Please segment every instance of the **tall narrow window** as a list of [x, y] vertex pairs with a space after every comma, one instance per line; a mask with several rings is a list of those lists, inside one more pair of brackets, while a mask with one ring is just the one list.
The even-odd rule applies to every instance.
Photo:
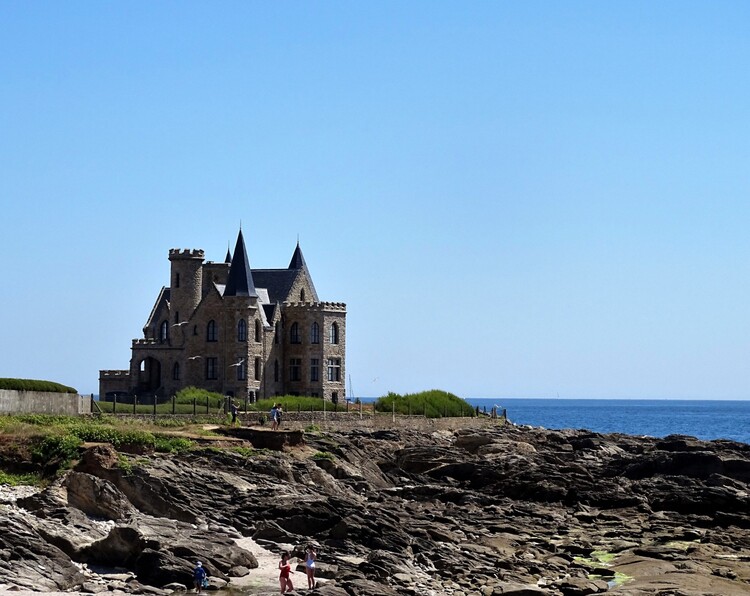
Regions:
[[179, 288], [180, 286], [180, 275], [181, 274], [177, 273], [175, 275], [175, 288]]
[[243, 342], [247, 341], [247, 325], [244, 319], [239, 319], [237, 327], [237, 342]]
[[257, 357], [256, 356], [254, 363], [254, 376], [255, 380], [260, 380], [261, 372], [261, 359]]
[[301, 358], [291, 358], [289, 362], [289, 381], [301, 381], [301, 365], [302, 363]]
[[319, 381], [319, 359], [310, 359], [310, 381], [315, 382]]
[[160, 326], [160, 335], [159, 337], [161, 341], [167, 341], [168, 339], [168, 320], [163, 320]]
[[261, 340], [261, 324], [260, 322], [257, 318], [255, 321], [255, 342], [260, 342]]
[[305, 291], [303, 287], [300, 292], [300, 300], [301, 302], [305, 302]]
[[294, 322], [291, 326], [290, 331], [290, 342], [293, 344], [297, 344], [301, 343], [298, 323]]
[[280, 321], [277, 321], [275, 325], [274, 343], [278, 345], [280, 340], [281, 326]]
[[217, 326], [214, 320], [209, 320], [207, 327], [207, 342], [217, 342]]
[[173, 366], [173, 372], [172, 376], [173, 380], [179, 380], [180, 378], [180, 364], [176, 362]]
[[279, 364], [278, 360], [274, 360], [274, 382], [278, 382], [279, 380]]
[[336, 382], [340, 381], [341, 358], [328, 358], [328, 381], [332, 381]]
[[320, 344], [320, 335], [319, 326], [317, 322], [313, 322], [310, 332], [310, 339], [312, 344]]
[[174, 315], [174, 323], [177, 324], [180, 322], [179, 315], [179, 311], [176, 311]]
[[339, 331], [338, 324], [334, 322], [331, 325], [330, 330], [329, 343], [334, 344], [339, 344]]
[[206, 380], [214, 380], [218, 379], [218, 358], [214, 357], [207, 357], [206, 360]]
[[241, 381], [246, 379], [246, 365], [245, 360], [240, 357], [239, 356], [237, 366], [237, 380]]

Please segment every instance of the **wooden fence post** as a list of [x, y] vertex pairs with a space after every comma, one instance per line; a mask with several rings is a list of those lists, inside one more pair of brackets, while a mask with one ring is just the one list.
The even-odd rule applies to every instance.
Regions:
[[118, 394], [114, 393], [113, 398], [113, 402], [112, 413], [114, 414], [116, 413], [117, 395]]
[[197, 400], [195, 397], [192, 399], [193, 411], [193, 416], [196, 416], [196, 412]]

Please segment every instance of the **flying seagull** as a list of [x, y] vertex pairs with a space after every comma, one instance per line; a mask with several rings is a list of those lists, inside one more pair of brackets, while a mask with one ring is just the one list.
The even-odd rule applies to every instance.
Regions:
[[239, 361], [233, 364], [229, 365], [229, 367], [233, 367], [240, 366], [243, 362], [244, 364], [244, 359], [240, 359]]
[[202, 356], [198, 355], [190, 357], [189, 356], [188, 360], [194, 360], [202, 358]]
[[177, 323], [172, 325], [173, 327], [177, 327], [188, 324], [188, 321], [183, 321], [179, 323]]

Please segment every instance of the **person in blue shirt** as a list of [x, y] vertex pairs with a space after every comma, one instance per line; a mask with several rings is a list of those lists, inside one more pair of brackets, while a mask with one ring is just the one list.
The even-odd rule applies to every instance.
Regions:
[[196, 593], [201, 593], [207, 578], [207, 574], [200, 561], [199, 560], [196, 564], [193, 575], [195, 588]]
[[278, 405], [276, 404], [275, 403], [270, 411], [270, 417], [272, 424], [272, 430], [277, 430], [278, 426]]

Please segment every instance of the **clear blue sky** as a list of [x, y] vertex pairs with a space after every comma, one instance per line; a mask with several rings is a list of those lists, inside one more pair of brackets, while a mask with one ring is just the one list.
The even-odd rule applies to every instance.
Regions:
[[221, 261], [241, 222], [253, 268], [286, 267], [298, 236], [321, 298], [348, 303], [347, 362], [355, 396], [443, 388], [465, 397], [511, 396], [749, 398], [750, 316], [750, 166], [750, 5], [745, 2], [135, 2], [4, 2], [0, 3], [0, 200], [2, 204], [2, 290], [0, 376], [52, 379], [96, 393], [99, 369], [128, 368], [131, 338], [138, 337], [161, 286], [169, 283], [167, 252], [173, 247], [206, 249], [208, 259]]

